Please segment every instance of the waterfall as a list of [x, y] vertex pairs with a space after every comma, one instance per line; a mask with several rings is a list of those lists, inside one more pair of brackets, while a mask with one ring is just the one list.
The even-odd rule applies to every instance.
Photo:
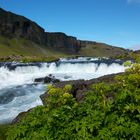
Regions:
[[[6, 67], [0, 67], [0, 89], [12, 86], [15, 86], [20, 85], [33, 83], [35, 78], [44, 77], [50, 74], [52, 74], [57, 78], [63, 81], [66, 80], [74, 80], [83, 79], [87, 80], [109, 74], [117, 73], [122, 72], [125, 70], [124, 66], [117, 63], [113, 63], [109, 65], [105, 63], [98, 64], [96, 63], [90, 62], [92, 63], [66, 63], [60, 62], [59, 66], [55, 63], [42, 63], [40, 67], [38, 66], [23, 66], [17, 67], [13, 70], [10, 70]], [[65, 78], [65, 77], [69, 77], [70, 78]]]
[[[11, 62], [10, 66], [5, 63], [6, 64], [1, 65], [0, 70], [0, 119], [0, 123], [10, 121], [20, 113], [38, 105], [42, 105], [42, 103], [39, 97], [40, 95], [44, 93], [46, 89], [44, 84], [40, 84], [36, 85], [33, 81], [37, 78], [44, 77], [50, 74], [54, 75], [56, 78], [61, 80], [62, 81], [74, 80], [83, 79], [87, 80], [99, 77], [104, 75], [122, 72], [125, 70], [124, 66], [120, 63], [116, 61], [110, 62], [109, 60], [103, 61], [101, 61], [95, 58], [90, 59], [88, 58], [80, 58], [76, 59], [61, 59], [59, 62], [55, 63], [40, 63], [39, 65], [35, 63], [33, 64], [12, 64]], [[12, 69], [9, 68], [12, 67]]]

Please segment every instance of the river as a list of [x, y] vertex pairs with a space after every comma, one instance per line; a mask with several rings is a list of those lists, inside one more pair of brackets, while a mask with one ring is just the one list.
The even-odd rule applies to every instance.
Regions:
[[33, 81], [37, 78], [44, 77], [50, 74], [51, 74], [62, 81], [76, 80], [81, 79], [89, 80], [90, 79], [97, 78], [104, 75], [122, 72], [124, 72], [125, 68], [122, 61], [116, 60], [105, 59], [91, 58], [85, 58], [79, 57], [81, 58], [73, 59], [61, 59], [57, 62], [47, 63], [16, 63], [14, 62], [10, 63], [6, 62], [4, 63], [0, 63], [0, 123], [4, 123], [9, 122], [13, 119], [21, 112], [26, 111], [29, 109], [39, 105], [43, 105], [39, 97], [42, 94], [46, 91], [47, 87], [45, 84], [41, 83], [36, 83]]

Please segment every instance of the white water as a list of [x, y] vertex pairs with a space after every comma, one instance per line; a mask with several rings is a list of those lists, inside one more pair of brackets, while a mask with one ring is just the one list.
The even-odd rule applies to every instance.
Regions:
[[[29, 109], [34, 107], [38, 105], [42, 105], [42, 103], [39, 97], [40, 95], [44, 93], [45, 90], [43, 85], [40, 85], [36, 86], [30, 85], [30, 87], [27, 87], [25, 84], [24, 86], [20, 88], [20, 90], [17, 89], [17, 94], [20, 94], [27, 93], [25, 94], [24, 95], [15, 97], [12, 101], [6, 104], [1, 104], [0, 107], [0, 123], [6, 123], [12, 120], [13, 119], [21, 112], [27, 111]], [[13, 88], [9, 89], [12, 90], [13, 90]]]
[[[48, 63], [42, 63], [41, 67], [34, 66], [30, 66], [18, 67], [14, 70], [10, 71], [9, 69], [4, 67], [0, 67], [0, 96], [9, 92], [9, 89], [12, 93], [12, 91], [16, 94], [14, 98], [9, 102], [5, 104], [0, 104], [0, 123], [11, 120], [15, 117], [21, 112], [26, 111], [31, 108], [38, 105], [42, 105], [42, 103], [39, 97], [39, 96], [45, 92], [44, 85], [42, 84], [35, 86], [36, 85], [27, 86], [27, 84], [32, 84], [34, 83], [34, 79], [37, 78], [44, 77], [50, 74], [52, 74], [57, 78], [63, 81], [64, 80], [72, 80], [83, 79], [87, 80], [109, 74], [123, 72], [125, 69], [123, 65], [120, 65], [116, 63], [112, 63], [112, 64], [108, 66], [107, 64], [103, 63], [99, 65], [93, 62], [87, 63], [79, 63], [75, 60], [72, 61], [77, 63], [70, 63], [70, 59], [69, 61], [62, 59], [59, 65], [57, 65], [54, 63], [46, 64]], [[18, 86], [22, 86], [16, 90], [14, 89]], [[80, 58], [80, 62], [83, 60], [81, 59]], [[84, 60], [85, 62], [89, 60]], [[21, 94], [23, 96], [18, 96]], [[63, 62], [68, 62], [66, 63]]]

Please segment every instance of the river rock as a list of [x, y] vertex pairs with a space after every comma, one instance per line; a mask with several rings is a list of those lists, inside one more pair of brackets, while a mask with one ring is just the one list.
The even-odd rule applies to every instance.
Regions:
[[43, 83], [44, 82], [44, 78], [43, 77], [41, 78], [37, 78], [33, 81], [35, 82], [40, 83], [42, 82]]
[[49, 82], [55, 83], [60, 82], [60, 80], [55, 78], [54, 76], [48, 76], [50, 77], [46, 76], [44, 79], [44, 83], [51, 83]]
[[46, 76], [45, 78], [41, 77], [43, 78], [38, 78], [33, 81], [35, 82], [39, 82], [48, 83], [52, 83], [50, 82], [55, 83], [60, 82], [60, 80], [55, 78], [54, 76]]

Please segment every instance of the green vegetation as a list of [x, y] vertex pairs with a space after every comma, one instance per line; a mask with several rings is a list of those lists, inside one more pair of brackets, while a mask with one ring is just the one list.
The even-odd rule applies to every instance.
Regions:
[[131, 54], [133, 59], [138, 63], [140, 63], [140, 53], [133, 53]]
[[137, 63], [140, 63], [140, 52], [138, 51], [134, 52], [125, 53], [124, 55], [121, 55], [115, 56], [115, 59], [119, 59], [128, 60], [133, 60]]
[[30, 62], [34, 61], [33, 62], [41, 61], [45, 62], [50, 60], [51, 61], [57, 59], [61, 57], [68, 57], [70, 56], [66, 54], [58, 51], [56, 51], [52, 49], [45, 46], [42, 46], [35, 43], [31, 41], [23, 39], [24, 38], [14, 38], [10, 39], [2, 36], [0, 36], [0, 61], [17, 61]]
[[59, 58], [53, 57], [24, 57], [19, 60], [24, 63], [31, 62], [51, 62], [59, 60]]
[[46, 55], [46, 52], [43, 47], [41, 49], [40, 46], [28, 40], [22, 39], [21, 38], [17, 39], [15, 38], [11, 39], [4, 37], [0, 36], [0, 56], [18, 55], [29, 56], [42, 56]]
[[8, 131], [9, 125], [0, 125], [0, 140], [5, 140], [6, 138], [6, 132]]
[[52, 86], [48, 87], [48, 96], [45, 100], [45, 105], [34, 108], [21, 122], [12, 126], [9, 130], [7, 134], [7, 140], [56, 140], [105, 140], [140, 140], [140, 77], [140, 65], [135, 64], [129, 69], [127, 69], [126, 73], [122, 76], [118, 76], [114, 79], [117, 81], [110, 84], [106, 83], [101, 83], [92, 85], [87, 93], [86, 92], [84, 100], [78, 103], [69, 92], [72, 86], [67, 85], [63, 88], [56, 88]]
[[131, 61], [128, 61], [124, 62], [124, 64], [125, 67], [129, 67], [133, 64], [132, 63]]
[[0, 62], [12, 62], [13, 61], [25, 63], [32, 62], [51, 62], [59, 60], [59, 58], [50, 56], [51, 57], [38, 57], [34, 56], [36, 57], [30, 56], [23, 56], [25, 57], [19, 56], [8, 56], [10, 57], [6, 57], [0, 58]]
[[112, 47], [106, 44], [100, 43], [96, 43], [94, 44], [89, 44], [85, 46], [87, 47], [82, 47], [79, 53], [79, 54], [83, 56], [98, 57], [114, 57], [119, 55], [117, 54], [123, 54], [125, 53], [124, 49], [120, 48]]

